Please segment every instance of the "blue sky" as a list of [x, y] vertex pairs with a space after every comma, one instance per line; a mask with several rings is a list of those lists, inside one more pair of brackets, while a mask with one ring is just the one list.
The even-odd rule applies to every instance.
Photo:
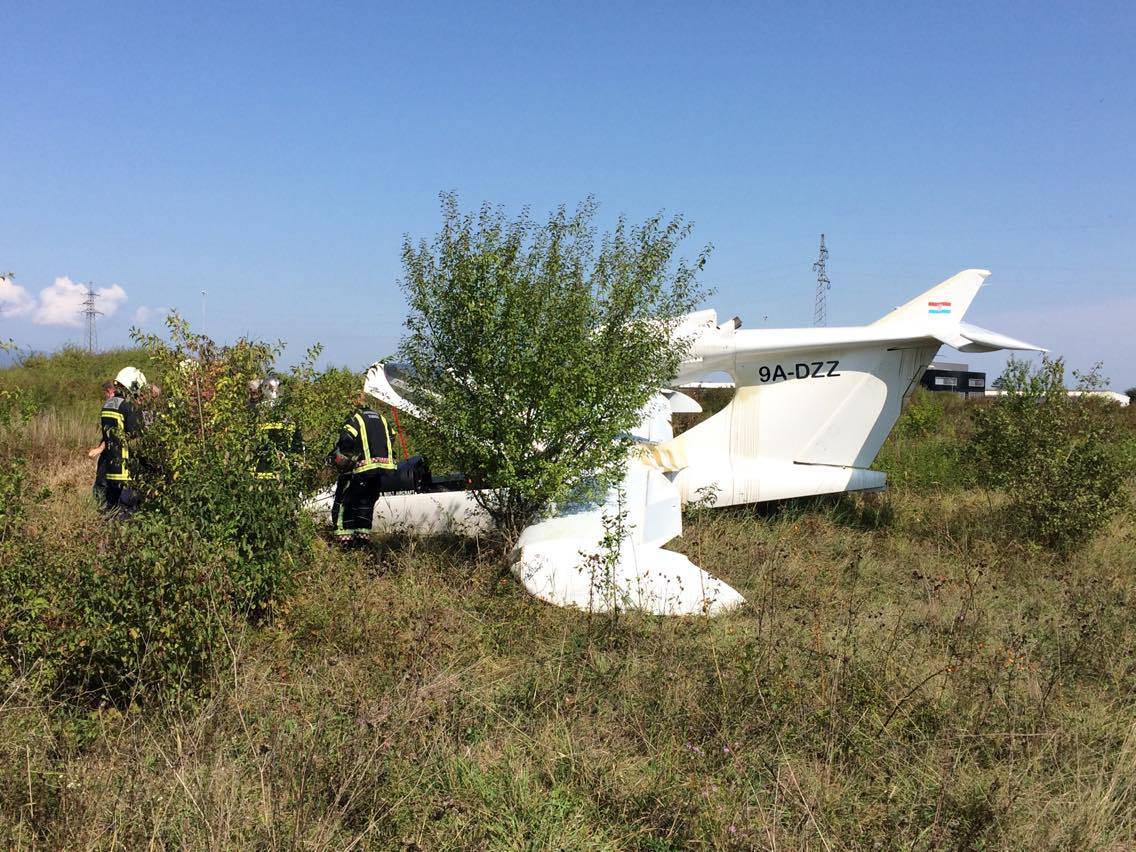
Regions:
[[[718, 291], [708, 305], [753, 327], [810, 324], [817, 237], [825, 231], [830, 251], [830, 325], [865, 323], [964, 267], [994, 270], [967, 319], [1050, 347], [1079, 368], [1101, 358], [1114, 387], [1135, 386], [1136, 256], [1136, 5], [1115, 4], [533, 4], [43, 3], [0, 6], [5, 49], [0, 64], [0, 271], [13, 270], [24, 297], [8, 290], [0, 336], [40, 349], [82, 339], [82, 329], [61, 325], [73, 294], [66, 279], [108, 288], [101, 343], [124, 342], [133, 317], [153, 324], [160, 308], [174, 306], [199, 322], [202, 289], [208, 290], [206, 331], [225, 340], [243, 334], [288, 340], [295, 354], [314, 339], [325, 343], [328, 361], [360, 366], [395, 349], [405, 311], [397, 283], [402, 235], [430, 236], [439, 224], [437, 192], [454, 189], [471, 206], [486, 200], [541, 211], [594, 193], [608, 221], [620, 212], [639, 220], [661, 209], [683, 213], [696, 223], [688, 254], [710, 241], [716, 247], [704, 280]], [[996, 372], [1000, 356], [960, 357], [944, 356]]]

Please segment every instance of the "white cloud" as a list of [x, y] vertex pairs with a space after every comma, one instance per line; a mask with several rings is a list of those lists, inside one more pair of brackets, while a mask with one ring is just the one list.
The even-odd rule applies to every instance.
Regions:
[[[40, 291], [36, 304], [31, 313], [32, 320], [35, 324], [80, 327], [84, 321], [81, 313], [86, 296], [86, 286], [72, 281], [68, 276], [56, 277], [52, 284]], [[127, 299], [126, 291], [120, 286], [116, 284], [108, 287], [96, 288], [96, 309], [102, 312], [102, 316], [112, 316]]]
[[164, 319], [170, 312], [170, 308], [162, 307], [140, 306], [133, 312], [131, 319], [132, 324], [140, 327], [145, 326], [156, 320]]
[[25, 288], [14, 283], [10, 278], [0, 276], [0, 316], [13, 317], [23, 316], [31, 311], [36, 301], [27, 293]]

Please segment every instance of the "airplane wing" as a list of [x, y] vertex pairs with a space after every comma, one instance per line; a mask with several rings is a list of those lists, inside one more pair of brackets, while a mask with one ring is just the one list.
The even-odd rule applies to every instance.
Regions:
[[402, 394], [414, 391], [409, 382], [408, 369], [405, 365], [387, 362], [376, 362], [368, 370], [365, 376], [363, 389], [366, 394], [378, 400], [417, 417], [421, 416], [419, 409]]
[[[599, 503], [564, 507], [557, 515], [532, 525], [522, 532], [513, 553], [513, 572], [532, 595], [551, 603], [596, 612], [635, 609], [666, 615], [714, 614], [742, 604], [745, 599], [727, 583], [708, 574], [681, 554], [661, 549], [668, 541], [681, 534], [681, 498], [678, 489], [659, 471], [647, 467], [634, 452], [623, 480]], [[643, 419], [633, 436], [639, 441], [650, 441], [670, 438], [670, 409], [666, 397], [660, 393], [645, 410]]]

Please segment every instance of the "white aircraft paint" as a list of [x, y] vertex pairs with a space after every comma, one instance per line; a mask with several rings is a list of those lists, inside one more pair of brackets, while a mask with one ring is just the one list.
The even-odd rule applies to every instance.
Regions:
[[[621, 484], [596, 503], [566, 506], [522, 532], [513, 554], [515, 574], [532, 594], [551, 603], [594, 611], [635, 608], [661, 614], [716, 614], [744, 602], [739, 592], [663, 546], [681, 533], [681, 505], [695, 500], [721, 506], [886, 487], [885, 474], [868, 469], [901, 412], [902, 405], [943, 343], [965, 352], [1044, 349], [964, 322], [962, 317], [990, 272], [975, 269], [963, 271], [864, 327], [742, 330], [736, 318], [720, 325], [713, 309], [687, 315], [678, 326], [675, 336], [690, 343], [689, 357], [682, 365], [674, 385], [692, 384], [713, 374], [728, 372], [737, 388], [733, 400], [721, 411], [675, 438], [670, 414], [700, 410], [694, 399], [666, 388], [647, 406], [634, 436], [638, 441]], [[489, 521], [469, 493], [386, 496], [376, 506], [376, 529], [477, 534]], [[368, 372], [365, 390], [379, 400], [411, 412], [415, 407], [397, 391], [382, 363]], [[603, 546], [618, 526], [616, 546]]]

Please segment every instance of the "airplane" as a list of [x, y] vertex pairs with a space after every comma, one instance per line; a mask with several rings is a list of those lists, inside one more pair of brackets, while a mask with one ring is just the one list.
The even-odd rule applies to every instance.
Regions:
[[[966, 352], [1045, 349], [965, 322], [964, 316], [990, 271], [968, 268], [866, 326], [744, 330], [736, 318], [720, 325], [713, 309], [684, 316], [672, 336], [690, 346], [671, 387], [662, 388], [642, 412], [623, 480], [601, 500], [564, 506], [523, 530], [512, 553], [514, 574], [534, 596], [551, 603], [594, 611], [637, 609], [664, 615], [717, 614], [745, 603], [741, 593], [663, 545], [682, 533], [682, 506], [691, 503], [719, 507], [849, 491], [874, 491], [886, 488], [886, 474], [869, 469], [911, 393], [942, 344]], [[490, 525], [470, 491], [384, 495], [376, 504], [374, 530], [477, 535]], [[723, 371], [732, 377], [737, 391], [727, 407], [675, 437], [670, 416], [702, 410], [679, 386]], [[413, 381], [395, 364], [376, 363], [367, 374], [364, 392], [378, 400], [416, 415]]]

